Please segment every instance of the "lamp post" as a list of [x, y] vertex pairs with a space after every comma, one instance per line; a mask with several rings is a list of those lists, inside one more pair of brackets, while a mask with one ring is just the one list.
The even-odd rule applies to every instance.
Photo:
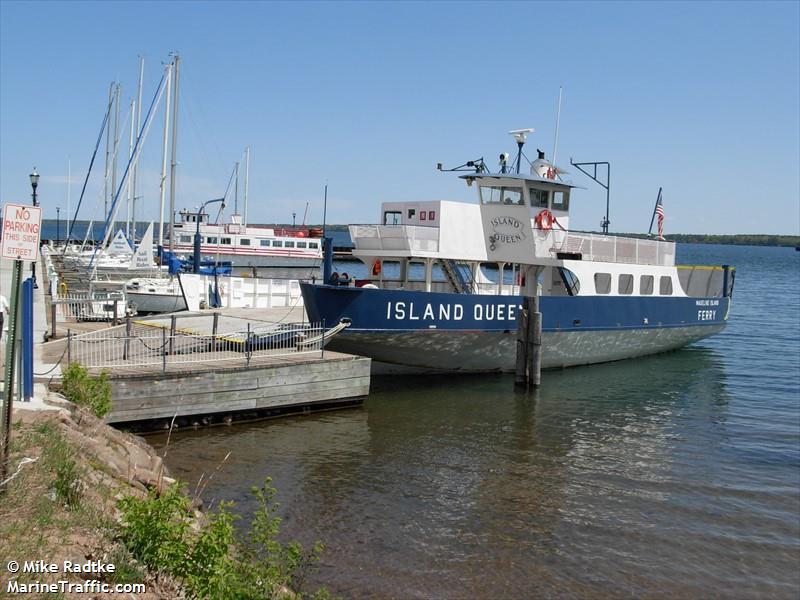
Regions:
[[293, 223], [293, 227], [295, 227], [296, 223], [296, 212], [292, 212]]
[[[38, 208], [37, 190], [39, 178], [40, 176], [34, 166], [33, 172], [29, 176], [32, 188], [32, 194], [33, 206]], [[37, 282], [36, 280], [35, 261], [31, 263], [31, 270], [33, 285], [34, 288], [38, 288]]]
[[193, 273], [198, 273], [200, 268], [201, 248], [201, 243], [200, 228], [201, 216], [204, 212], [205, 207], [209, 204], [221, 202], [223, 210], [225, 206], [224, 202], [225, 198], [222, 198], [214, 199], [207, 201], [201, 205], [196, 215], [196, 231], [194, 236], [193, 257]]
[[56, 207], [57, 213], [57, 234], [56, 245], [57, 247], [60, 243], [60, 207]]

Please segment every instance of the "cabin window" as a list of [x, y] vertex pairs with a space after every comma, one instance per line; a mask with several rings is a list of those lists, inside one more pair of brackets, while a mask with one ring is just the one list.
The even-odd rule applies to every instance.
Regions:
[[207, 240], [206, 240], [208, 244], [217, 244], [218, 242], [218, 241], [217, 237], [213, 236], [214, 237], [208, 237]]
[[401, 211], [388, 211], [384, 213], [384, 225], [397, 225], [401, 224]]
[[595, 273], [594, 278], [596, 293], [601, 294], [609, 294], [611, 289], [611, 275], [608, 273]]
[[192, 243], [192, 237], [187, 235], [181, 235], [180, 238], [180, 242], [183, 243]]
[[659, 291], [660, 295], [672, 295], [673, 291], [672, 281], [671, 277], [667, 276], [660, 277], [660, 282]]
[[427, 218], [427, 212], [425, 211], [420, 211], [420, 219], [421, 221], [425, 221]]
[[533, 207], [548, 208], [549, 191], [540, 189], [530, 188], [529, 190], [531, 205]]
[[297, 248], [306, 248], [307, 246], [307, 242], [297, 242]]
[[260, 246], [264, 247], [268, 247], [270, 244], [270, 240], [262, 239], [260, 241], [259, 239]]
[[480, 191], [482, 204], [494, 204], [523, 205], [522, 188], [499, 186], [481, 186]]
[[567, 292], [571, 296], [579, 295], [580, 285], [578, 277], [570, 270], [564, 267], [558, 267], [559, 274]]
[[295, 246], [295, 242], [293, 241], [287, 241], [284, 243], [284, 247], [289, 248], [294, 248]]
[[552, 209], [567, 211], [568, 209], [568, 193], [561, 191], [554, 191], [553, 195]]
[[435, 220], [435, 211], [429, 211], [428, 214], [428, 220], [432, 221]]
[[220, 241], [221, 244], [224, 245], [230, 245], [231, 243], [231, 238], [229, 237], [222, 237]]
[[416, 209], [408, 209], [407, 214], [408, 218], [411, 219], [415, 217], [416, 213]]
[[618, 293], [622, 295], [629, 295], [633, 293], [633, 275], [629, 274], [620, 274], [618, 281]]
[[308, 244], [309, 248], [313, 249], [317, 249], [319, 247], [317, 242], [311, 241], [309, 241]]
[[640, 295], [652, 295], [654, 287], [654, 277], [651, 275], [642, 275], [640, 278]]
[[275, 247], [283, 247], [283, 242], [279, 240], [273, 240], [272, 242], [272, 246]]
[[244, 238], [240, 238], [239, 243], [244, 246], [249, 246], [250, 244], [250, 239]]

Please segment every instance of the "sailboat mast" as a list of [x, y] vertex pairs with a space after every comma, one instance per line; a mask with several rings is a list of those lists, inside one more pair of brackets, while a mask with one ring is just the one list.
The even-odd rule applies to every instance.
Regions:
[[[130, 110], [130, 125], [129, 148], [129, 164], [132, 158], [134, 146], [135, 128], [135, 121], [136, 101], [131, 99]], [[131, 231], [132, 201], [132, 196], [133, 186], [128, 184], [127, 189], [126, 212], [126, 225], [125, 229], [127, 238], [131, 240]]]
[[169, 63], [166, 67], [166, 97], [164, 107], [163, 149], [162, 152], [162, 163], [160, 183], [160, 205], [159, 212], [160, 216], [159, 227], [159, 248], [163, 250], [164, 224], [164, 210], [166, 194], [166, 176], [169, 134], [170, 107], [171, 93], [172, 63]]
[[250, 149], [249, 145], [245, 151], [245, 182], [244, 187], [244, 217], [243, 222], [245, 226], [247, 225], [248, 205], [249, 176]]
[[554, 140], [554, 145], [552, 157], [552, 164], [555, 169], [559, 130], [560, 118], [561, 106], [562, 98], [563, 86], [560, 86], [559, 91], [559, 96], [557, 113], [557, 117]]
[[239, 163], [238, 160], [235, 164], [234, 175], [234, 214], [239, 215], [238, 208], [238, 193], [239, 171]]
[[[141, 117], [142, 89], [143, 85], [144, 65], [144, 57], [139, 56], [139, 77], [137, 95], [137, 112], [135, 122], [135, 130], [138, 137], [140, 131]], [[132, 174], [132, 201], [131, 210], [132, 232], [132, 238], [135, 242], [136, 236], [136, 216], [137, 188], [138, 161]]]
[[[108, 214], [108, 201], [109, 197], [108, 190], [109, 164], [110, 148], [111, 124], [106, 129], [106, 140], [105, 144], [106, 148], [105, 153], [104, 178], [104, 214]], [[108, 103], [110, 112], [114, 97], [114, 82], [112, 82], [109, 87], [109, 98]]]
[[113, 139], [113, 151], [111, 169], [111, 176], [112, 196], [116, 193], [117, 159], [118, 149], [120, 136], [119, 135], [119, 117], [120, 111], [121, 85], [117, 82], [115, 96], [115, 115]]
[[175, 201], [176, 167], [177, 169], [177, 134], [178, 116], [179, 94], [179, 73], [180, 57], [177, 53], [174, 58], [174, 67], [175, 81], [173, 101], [172, 145], [170, 173], [170, 188], [169, 231], [169, 249], [172, 253], [174, 246], [174, 223]]
[[[67, 222], [68, 224], [71, 214], [71, 160], [72, 159], [68, 158], [68, 171], [67, 194], [67, 212], [66, 210], [67, 218]], [[69, 240], [67, 236], [65, 243], [65, 248]]]

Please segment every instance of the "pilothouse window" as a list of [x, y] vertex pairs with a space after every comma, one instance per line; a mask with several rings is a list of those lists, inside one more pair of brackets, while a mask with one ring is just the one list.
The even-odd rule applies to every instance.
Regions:
[[480, 191], [482, 204], [496, 204], [523, 205], [522, 188], [499, 186], [481, 186]]
[[553, 197], [552, 208], [556, 210], [568, 210], [568, 194], [562, 191], [553, 191]]
[[529, 191], [530, 196], [531, 206], [535, 207], [544, 208], [548, 208], [549, 192], [545, 190], [530, 188]]
[[399, 225], [401, 222], [401, 211], [388, 211], [384, 213], [384, 225]]

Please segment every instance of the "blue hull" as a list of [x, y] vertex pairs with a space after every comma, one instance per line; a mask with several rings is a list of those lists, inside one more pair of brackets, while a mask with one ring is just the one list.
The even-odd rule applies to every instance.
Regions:
[[[331, 340], [331, 349], [372, 357], [376, 361], [436, 371], [513, 371], [515, 358], [516, 323], [522, 302], [522, 296], [469, 295], [300, 284], [310, 321], [322, 321], [328, 326], [348, 318], [352, 325]], [[731, 298], [542, 296], [540, 302], [543, 324], [543, 368], [553, 368], [617, 360], [671, 350], [721, 331], [725, 327]]]

